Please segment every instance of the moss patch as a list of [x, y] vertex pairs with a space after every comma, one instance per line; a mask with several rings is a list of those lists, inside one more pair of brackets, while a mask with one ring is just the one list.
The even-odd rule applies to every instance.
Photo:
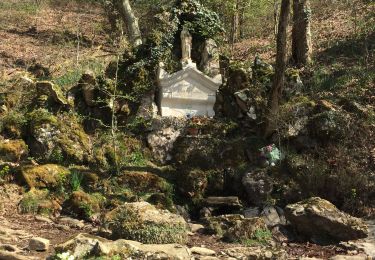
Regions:
[[63, 206], [65, 212], [72, 214], [77, 218], [89, 220], [93, 215], [100, 212], [101, 206], [104, 202], [105, 198], [99, 194], [89, 194], [79, 190], [73, 192], [69, 200], [66, 201]]
[[138, 202], [136, 203], [127, 203], [111, 212], [107, 216], [107, 222], [115, 238], [121, 238], [139, 241], [143, 243], [152, 244], [185, 243], [187, 238], [187, 233], [186, 222], [180, 216], [164, 211], [157, 210], [155, 207], [145, 202]]
[[17, 162], [19, 161], [28, 154], [28, 147], [23, 140], [3, 140], [5, 141], [0, 141], [0, 160], [7, 161]]
[[65, 167], [53, 164], [45, 164], [47, 165], [33, 166], [25, 166], [21, 168], [21, 178], [24, 183], [30, 188], [42, 188], [55, 189], [55, 190], [64, 185], [67, 180], [67, 177], [71, 172]]

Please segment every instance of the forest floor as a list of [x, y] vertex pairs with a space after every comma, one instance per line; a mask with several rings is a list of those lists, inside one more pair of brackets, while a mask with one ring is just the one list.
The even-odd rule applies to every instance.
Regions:
[[31, 1], [12, 0], [0, 3], [0, 59], [0, 83], [12, 77], [15, 73], [28, 71], [36, 73], [41, 69], [45, 78], [53, 78], [62, 88], [68, 88], [74, 85], [79, 79], [80, 75], [84, 70], [89, 69], [95, 72], [103, 71], [106, 63], [113, 57], [113, 47], [110, 36], [106, 31], [106, 25], [102, 13], [102, 9], [94, 5], [87, 6], [83, 4], [77, 5], [69, 4], [59, 6], [39, 5]]

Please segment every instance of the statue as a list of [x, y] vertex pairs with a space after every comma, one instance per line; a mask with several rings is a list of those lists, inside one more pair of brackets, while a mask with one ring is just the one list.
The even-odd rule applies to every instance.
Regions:
[[181, 41], [182, 53], [182, 57], [181, 61], [183, 64], [188, 64], [192, 63], [191, 57], [192, 41], [192, 37], [186, 27], [183, 27], [183, 29], [181, 32]]

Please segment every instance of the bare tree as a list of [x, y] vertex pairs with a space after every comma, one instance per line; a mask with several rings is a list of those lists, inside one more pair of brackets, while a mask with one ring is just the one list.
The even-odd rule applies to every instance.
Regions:
[[136, 47], [142, 44], [141, 33], [139, 27], [138, 20], [134, 14], [134, 13], [131, 7], [129, 0], [114, 0], [121, 16], [127, 28], [130, 40], [132, 43], [134, 47]]
[[230, 41], [232, 45], [232, 49], [235, 43], [238, 42], [240, 29], [240, 2], [241, 1], [237, 0], [235, 2], [234, 12], [233, 10], [232, 19], [231, 30]]
[[292, 41], [292, 56], [294, 61], [296, 65], [301, 66], [308, 65], [311, 61], [312, 50], [311, 29], [311, 15], [310, 0], [293, 0], [293, 18]]
[[275, 130], [277, 125], [277, 117], [279, 113], [279, 104], [284, 84], [285, 78], [287, 46], [287, 28], [289, 20], [290, 6], [290, 0], [282, 0], [281, 7], [278, 29], [277, 41], [276, 65], [272, 88], [270, 94], [268, 104], [268, 114], [266, 119], [265, 134], [264, 132], [265, 137], [269, 137]]

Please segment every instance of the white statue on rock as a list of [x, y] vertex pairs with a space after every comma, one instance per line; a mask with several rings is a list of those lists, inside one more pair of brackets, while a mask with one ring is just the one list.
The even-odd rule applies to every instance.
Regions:
[[181, 62], [183, 67], [194, 65], [193, 64], [191, 57], [192, 43], [192, 37], [188, 29], [184, 26], [181, 32], [180, 39], [181, 37], [181, 43], [182, 57]]

